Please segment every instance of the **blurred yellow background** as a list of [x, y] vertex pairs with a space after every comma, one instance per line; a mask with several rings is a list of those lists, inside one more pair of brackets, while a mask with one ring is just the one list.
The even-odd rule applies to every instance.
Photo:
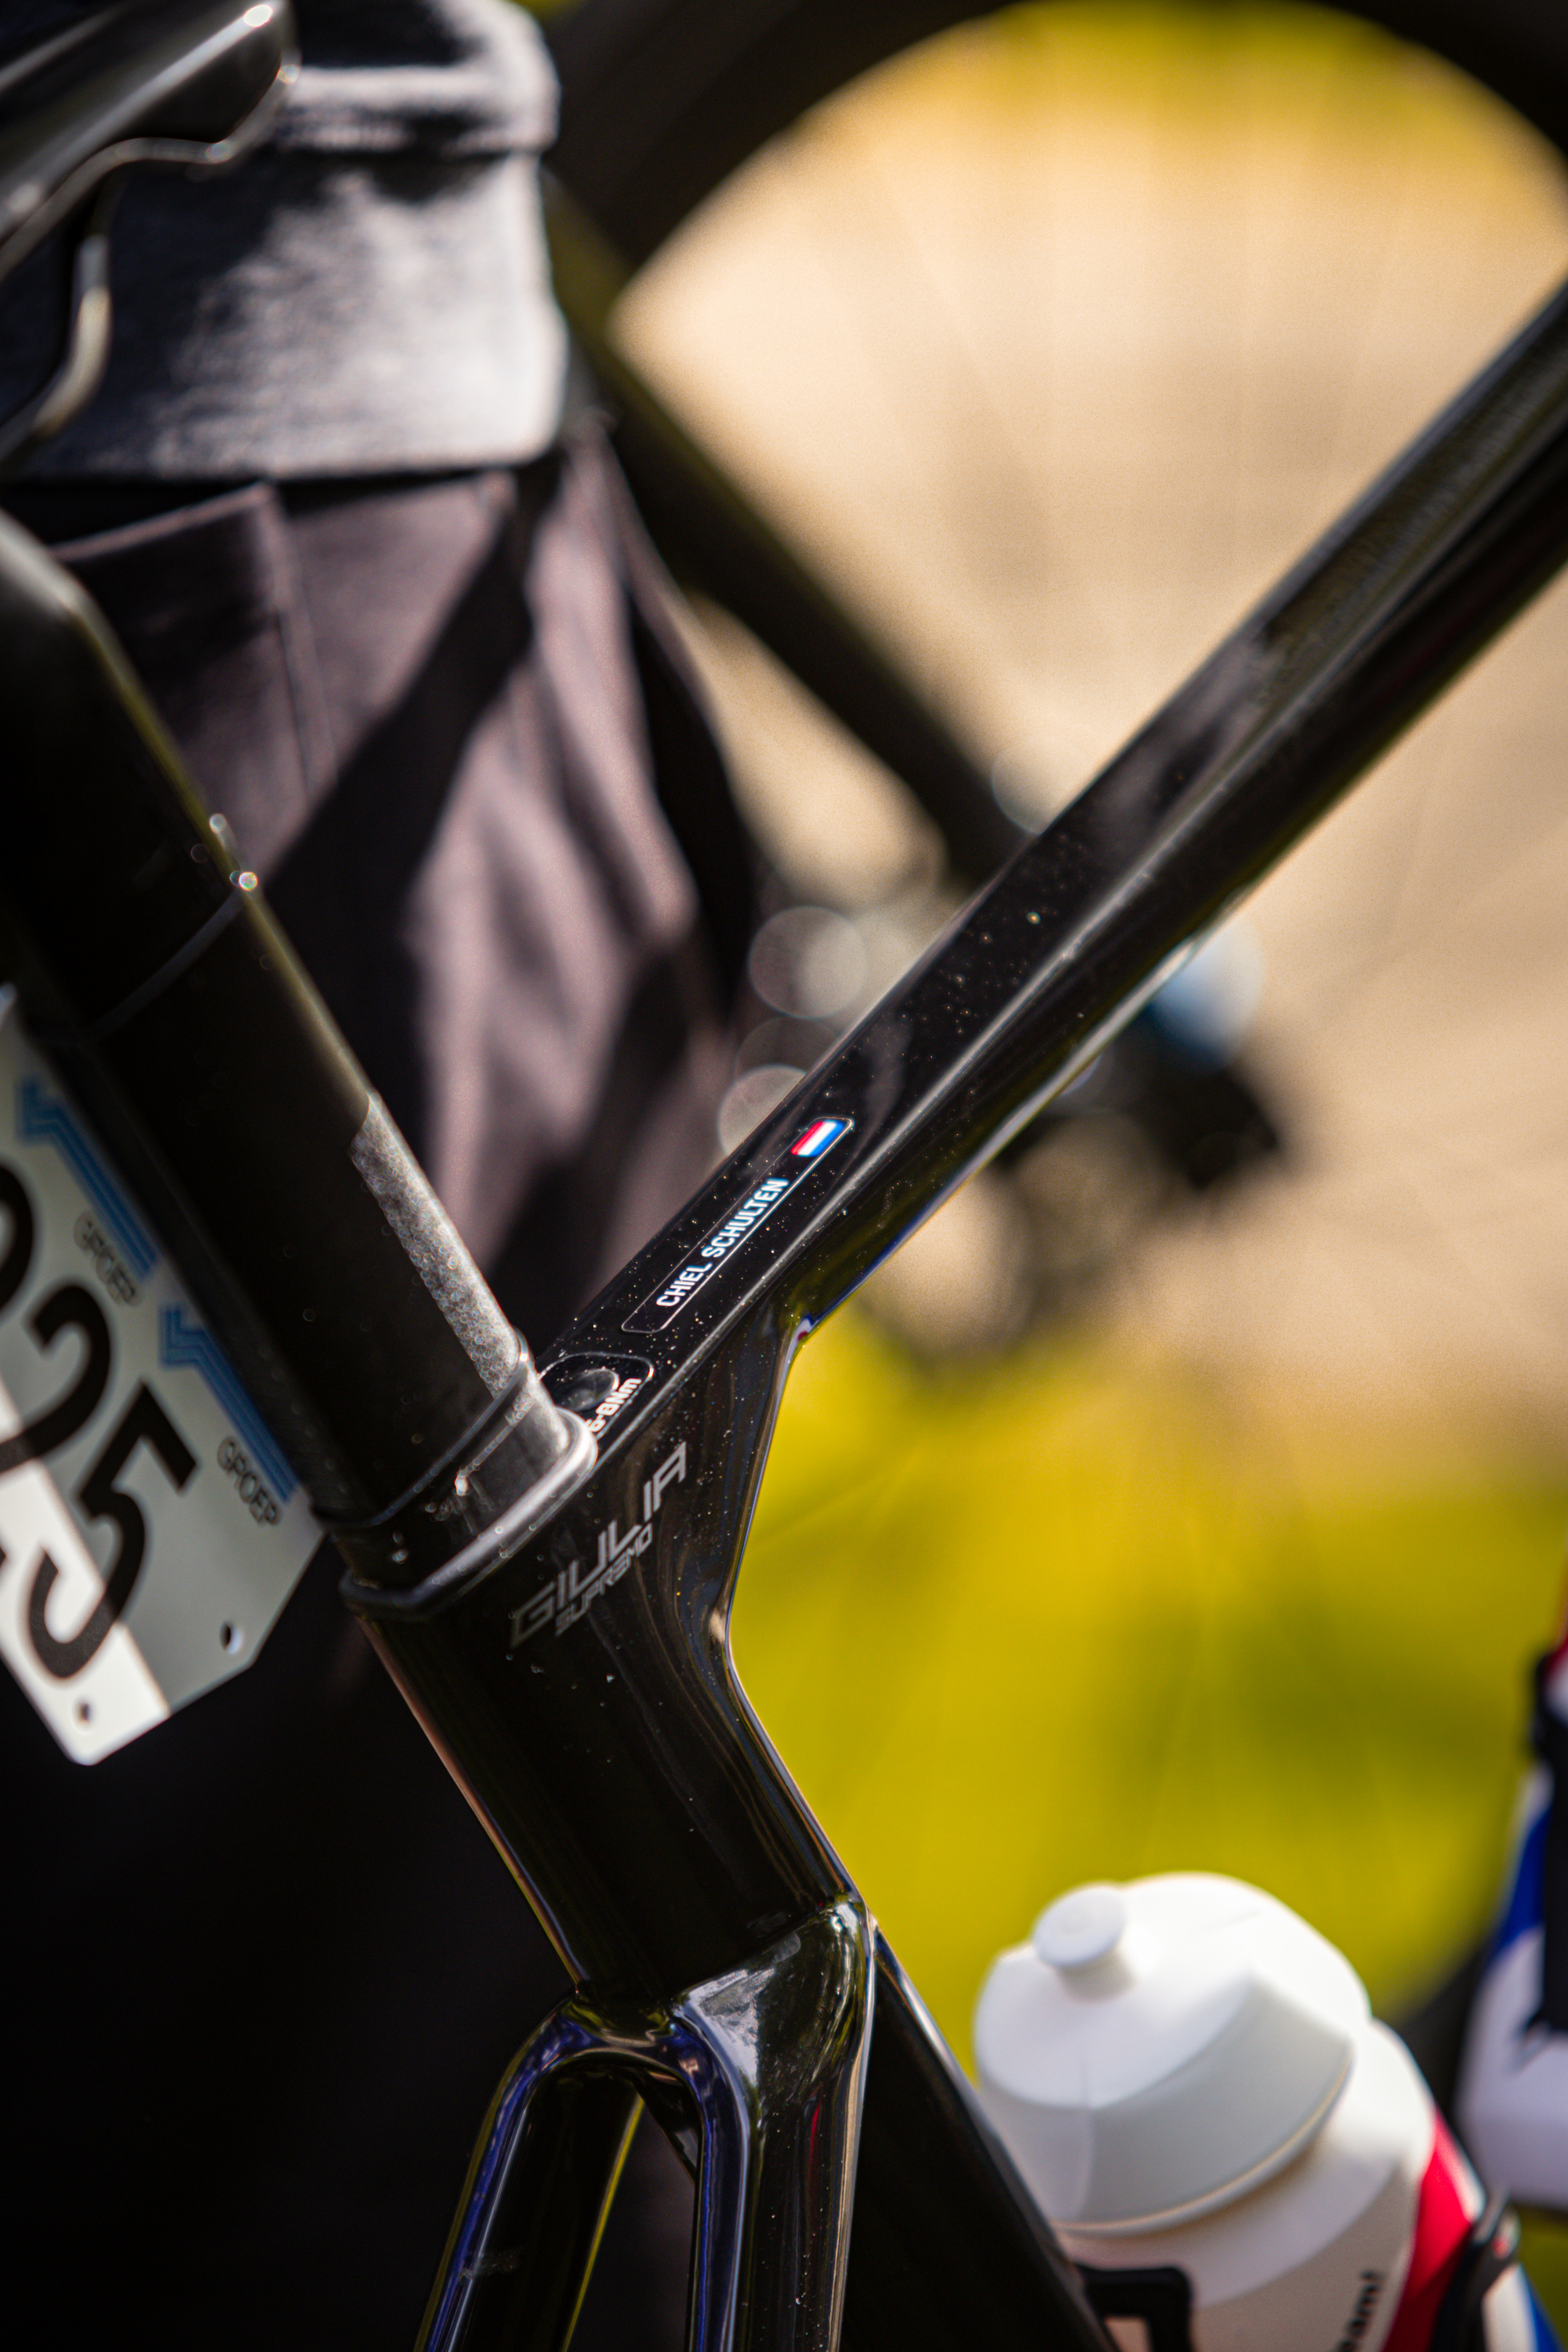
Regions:
[[1558, 1597], [1568, 1486], [1560, 1470], [1506, 1475], [1482, 1459], [1342, 1447], [1331, 1423], [1303, 1430], [1191, 1366], [1131, 1367], [1116, 1349], [1086, 1341], [964, 1369], [920, 1367], [864, 1318], [847, 1313], [809, 1343], [796, 1369], [742, 1574], [735, 1646], [746, 1689], [954, 2044], [964, 2054], [978, 1982], [995, 1950], [1026, 1936], [1046, 1901], [1079, 1881], [1179, 1868], [1215, 1868], [1268, 1886], [1342, 1946], [1385, 2006], [1409, 1996], [1482, 1927], [1492, 1902], [1521, 1750], [1526, 1657], [1550, 1635]]

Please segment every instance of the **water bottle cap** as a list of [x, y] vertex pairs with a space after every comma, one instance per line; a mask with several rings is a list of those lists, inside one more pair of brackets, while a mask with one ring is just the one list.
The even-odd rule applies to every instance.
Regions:
[[1032, 1940], [1037, 1957], [1059, 1970], [1075, 1971], [1091, 1967], [1109, 1958], [1121, 1943], [1130, 1924], [1131, 1913], [1123, 1891], [1113, 1885], [1088, 1885], [1059, 1898], [1047, 1909], [1036, 1925]]
[[988, 1976], [976, 2014], [975, 2046], [983, 2101], [1047, 2212], [1079, 2234], [1121, 2234], [1170, 2226], [1231, 2201], [1280, 2169], [1317, 2134], [1343, 2086], [1370, 2014], [1365, 1992], [1347, 1962], [1322, 1937], [1273, 1898], [1228, 1878], [1189, 1874], [1075, 1889], [1043, 1912], [1030, 1942], [1003, 1955]]

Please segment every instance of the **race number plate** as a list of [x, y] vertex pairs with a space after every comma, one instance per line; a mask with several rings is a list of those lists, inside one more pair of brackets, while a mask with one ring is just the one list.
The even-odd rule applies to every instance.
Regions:
[[45, 1063], [23, 1034], [11, 992], [0, 990], [0, 1652], [62, 1748], [79, 1763], [96, 1762], [251, 1662], [321, 1538], [295, 1475], [176, 1279], [151, 1231]]

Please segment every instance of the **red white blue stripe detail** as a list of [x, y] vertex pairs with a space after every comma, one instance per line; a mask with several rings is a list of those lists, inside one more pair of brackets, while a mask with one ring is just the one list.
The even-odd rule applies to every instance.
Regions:
[[813, 1160], [831, 1146], [846, 1130], [849, 1121], [822, 1117], [806, 1129], [790, 1148], [789, 1157], [804, 1160]]

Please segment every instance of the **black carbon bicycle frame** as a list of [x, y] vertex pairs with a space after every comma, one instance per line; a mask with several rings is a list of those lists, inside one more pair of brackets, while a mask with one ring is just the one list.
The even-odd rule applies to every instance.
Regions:
[[426, 2323], [426, 2346], [558, 2347], [567, 2338], [639, 2098], [668, 2129], [699, 2177], [691, 2331], [694, 2352], [884, 2347], [1104, 2347], [1090, 2305], [738, 1686], [727, 1641], [733, 1585], [793, 1349], [927, 1213], [1058, 1089], [1568, 554], [1568, 295], [1558, 296], [1521, 336], [619, 1276], [531, 1372], [244, 873], [235, 872], [123, 664], [80, 592], [23, 533], [0, 526], [0, 700], [9, 722], [0, 950], [26, 1019], [122, 1169], [340, 1541], [346, 1596], [573, 1972], [578, 1990], [525, 2046], [497, 2095]]

